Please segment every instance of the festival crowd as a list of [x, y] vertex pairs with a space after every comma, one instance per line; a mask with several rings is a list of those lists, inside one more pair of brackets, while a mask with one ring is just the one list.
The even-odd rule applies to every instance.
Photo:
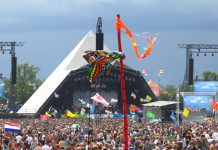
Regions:
[[[5, 150], [124, 150], [124, 138], [123, 119], [99, 118], [97, 119], [51, 119], [47, 121], [42, 121], [38, 119], [4, 119], [0, 120], [0, 149]], [[203, 123], [197, 123], [181, 124], [177, 127], [172, 123], [143, 123], [143, 120], [130, 118], [128, 123], [129, 127], [129, 150], [208, 150], [218, 150], [218, 124], [216, 123], [209, 124]], [[20, 133], [4, 132], [4, 122], [12, 122], [21, 125]], [[78, 126], [72, 127], [72, 124], [78, 124]]]

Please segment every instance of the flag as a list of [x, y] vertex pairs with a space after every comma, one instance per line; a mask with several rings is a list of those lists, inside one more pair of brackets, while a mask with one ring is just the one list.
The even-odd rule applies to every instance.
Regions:
[[142, 113], [141, 109], [138, 107], [134, 105], [135, 109], [136, 112], [141, 113]]
[[111, 98], [111, 103], [117, 103], [119, 101], [117, 99]]
[[108, 109], [105, 109], [105, 113], [109, 114], [112, 113], [112, 110]]
[[186, 108], [184, 108], [183, 115], [184, 117], [188, 117], [189, 113], [189, 110]]
[[149, 101], [153, 100], [151, 99], [153, 98], [148, 95], [146, 97], [146, 99]]
[[92, 99], [96, 102], [103, 104], [104, 106], [108, 106], [109, 104], [103, 97], [98, 94], [100, 93], [96, 93], [93, 97], [90, 98]]
[[132, 98], [133, 96], [133, 99], [137, 99], [135, 98], [137, 97], [135, 93], [132, 92], [131, 95]]
[[170, 116], [170, 117], [174, 122], [175, 123], [176, 122], [176, 118], [173, 111], [172, 112]]
[[130, 113], [135, 113], [135, 108], [133, 104], [130, 104], [130, 109], [129, 107]]
[[128, 37], [131, 38], [133, 37], [131, 32], [124, 24], [120, 18], [116, 17], [116, 30], [119, 30], [123, 28], [125, 31]]
[[147, 70], [143, 70], [143, 74], [146, 76], [149, 74]]
[[85, 109], [83, 108], [81, 108], [81, 110], [80, 114], [83, 115], [85, 114]]
[[194, 112], [195, 110], [189, 105], [188, 104], [187, 108], [189, 111], [190, 112]]
[[78, 116], [78, 114], [76, 112], [75, 114], [71, 112], [68, 110], [67, 111], [66, 109], [65, 114], [68, 118], [74, 118]]
[[218, 103], [215, 101], [213, 101], [211, 105], [211, 108], [214, 110], [218, 110]]
[[164, 70], [160, 69], [159, 71], [158, 69], [158, 74], [159, 76], [163, 76], [164, 74]]
[[55, 91], [54, 94], [55, 98], [59, 98], [59, 93], [58, 95]]
[[50, 117], [46, 115], [40, 115], [40, 120], [44, 121], [49, 120]]
[[95, 110], [95, 106], [93, 105], [91, 105], [90, 109], [90, 113], [93, 114]]
[[148, 117], [150, 119], [155, 119], [156, 115], [149, 111], [146, 113], [146, 117]]
[[91, 108], [92, 105], [89, 103], [87, 103], [86, 106], [87, 108]]
[[50, 116], [52, 115], [47, 112], [45, 112], [45, 116], [52, 117]]
[[14, 132], [19, 133], [20, 131], [21, 126], [20, 125], [9, 122], [5, 122], [4, 127], [5, 132]]

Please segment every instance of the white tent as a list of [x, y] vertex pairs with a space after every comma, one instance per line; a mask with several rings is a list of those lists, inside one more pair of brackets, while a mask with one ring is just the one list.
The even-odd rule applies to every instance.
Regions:
[[[96, 38], [94, 33], [90, 31], [87, 34], [79, 43], [68, 55], [59, 65], [49, 76], [44, 82], [36, 91], [27, 101], [18, 111], [17, 113], [22, 114], [33, 114], [37, 113], [40, 108], [48, 99], [54, 93], [57, 88], [68, 75], [71, 71], [76, 70], [85, 65], [86, 63], [85, 59], [83, 59], [83, 55], [85, 50], [94, 50], [96, 46]], [[105, 45], [104, 47], [105, 50], [109, 50]]]

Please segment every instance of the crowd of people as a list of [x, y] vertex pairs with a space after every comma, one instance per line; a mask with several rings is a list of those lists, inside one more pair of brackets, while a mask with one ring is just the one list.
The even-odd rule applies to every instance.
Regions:
[[[96, 119], [51, 119], [47, 121], [42, 121], [38, 119], [4, 119], [0, 120], [0, 149], [7, 150], [89, 150], [124, 150], [124, 138], [123, 121], [122, 119], [102, 118]], [[211, 124], [201, 123], [196, 123], [182, 124], [176, 126], [172, 123], [144, 123], [142, 119], [132, 119], [128, 119], [129, 142], [129, 150], [208, 150], [218, 150], [218, 124], [216, 123]], [[21, 129], [19, 133], [7, 132], [4, 131], [4, 122], [12, 122], [21, 125]], [[72, 124], [79, 124], [73, 128]]]

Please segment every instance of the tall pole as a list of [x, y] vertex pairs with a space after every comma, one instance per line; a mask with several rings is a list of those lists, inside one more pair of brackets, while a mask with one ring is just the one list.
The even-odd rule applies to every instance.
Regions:
[[[124, 122], [123, 121], [124, 131], [124, 146], [125, 146], [124, 150], [128, 150], [128, 125], [127, 110], [126, 94], [125, 84], [124, 75], [124, 68], [123, 61], [124, 60], [120, 59], [120, 74], [121, 88], [122, 100], [123, 106], [123, 110], [124, 118], [123, 116]], [[121, 34], [120, 30], [121, 29], [117, 30], [118, 46], [119, 52], [122, 52], [121, 38]], [[120, 18], [120, 15], [117, 15], [118, 18]]]

